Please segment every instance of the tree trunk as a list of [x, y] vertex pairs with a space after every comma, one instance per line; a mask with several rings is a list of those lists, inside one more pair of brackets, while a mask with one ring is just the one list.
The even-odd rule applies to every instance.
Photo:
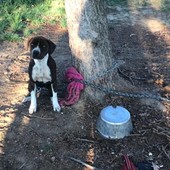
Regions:
[[[75, 66], [78, 70], [84, 76], [85, 80], [96, 85], [111, 89], [110, 88], [114, 89], [121, 85], [125, 84], [118, 75], [117, 69], [113, 70], [109, 73], [100, 78], [100, 76], [107, 70], [113, 67], [114, 60], [108, 36], [108, 30], [105, 12], [105, 7], [104, 0], [65, 0], [65, 6], [67, 19], [67, 23], [69, 36], [69, 42], [72, 53]], [[86, 86], [85, 94], [93, 99], [102, 99], [103, 96], [103, 92], [93, 87]], [[92, 81], [93, 78], [96, 81]]]

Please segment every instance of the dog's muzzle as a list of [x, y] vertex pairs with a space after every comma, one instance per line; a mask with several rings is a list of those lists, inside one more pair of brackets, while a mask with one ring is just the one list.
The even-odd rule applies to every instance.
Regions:
[[36, 50], [33, 50], [32, 53], [32, 58], [37, 59], [39, 59], [40, 55], [40, 51]]

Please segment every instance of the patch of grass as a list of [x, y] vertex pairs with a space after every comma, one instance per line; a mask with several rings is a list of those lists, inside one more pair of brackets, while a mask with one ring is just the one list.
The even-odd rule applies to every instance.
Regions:
[[28, 36], [33, 33], [44, 24], [48, 23], [52, 23], [54, 24], [59, 23], [62, 27], [66, 27], [66, 21], [64, 5], [64, 0], [11, 0], [3, 0], [1, 1], [0, 2], [0, 41], [5, 40], [11, 41], [15, 41], [19, 40], [24, 37]]
[[170, 0], [161, 0], [165, 2], [161, 4], [161, 10], [165, 12], [169, 12], [170, 14]]
[[67, 22], [65, 18], [61, 18], [60, 23], [60, 25], [64, 28], [68, 27], [67, 26]]
[[21, 36], [20, 38], [19, 34], [10, 32], [12, 33], [9, 32], [6, 32], [2, 38], [8, 41], [17, 41], [21, 40]]

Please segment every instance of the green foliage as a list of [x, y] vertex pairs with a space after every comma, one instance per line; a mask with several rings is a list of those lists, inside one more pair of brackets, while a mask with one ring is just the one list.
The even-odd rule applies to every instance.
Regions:
[[67, 27], [67, 23], [65, 18], [61, 18], [60, 23], [60, 25], [64, 28], [66, 28]]
[[161, 5], [162, 11], [166, 12], [170, 12], [170, 0], [162, 0], [164, 3]]
[[1, 1], [0, 2], [0, 41], [4, 40], [15, 41], [20, 39], [31, 34], [39, 28], [41, 28], [43, 24], [47, 23], [51, 23], [55, 24], [57, 22], [62, 26], [66, 27], [66, 22], [64, 4], [64, 0], [3, 0]]
[[19, 41], [21, 39], [18, 34], [14, 33], [10, 32], [12, 33], [8, 32], [6, 32], [2, 38], [8, 41]]

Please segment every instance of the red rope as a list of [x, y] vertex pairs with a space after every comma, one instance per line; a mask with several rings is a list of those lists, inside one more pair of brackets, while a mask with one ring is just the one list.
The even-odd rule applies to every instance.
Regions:
[[[60, 100], [59, 102], [61, 106], [66, 105], [66, 106], [75, 104], [79, 99], [80, 97], [81, 92], [85, 87], [84, 83], [79, 82], [85, 79], [83, 77], [74, 67], [69, 67], [71, 68], [68, 68], [65, 75], [66, 79], [69, 83], [67, 87], [67, 94], [65, 98], [65, 99]], [[77, 81], [78, 79], [79, 81]]]

